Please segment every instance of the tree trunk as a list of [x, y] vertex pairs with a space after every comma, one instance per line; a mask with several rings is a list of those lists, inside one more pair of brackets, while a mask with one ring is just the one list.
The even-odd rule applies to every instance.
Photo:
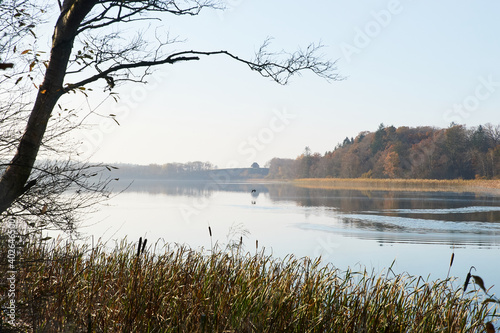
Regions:
[[99, 0], [66, 0], [54, 30], [51, 54], [43, 82], [39, 89], [38, 94], [31, 113], [26, 128], [14, 157], [0, 180], [0, 213], [4, 212], [16, 199], [33, 186], [34, 182], [27, 183], [30, 176], [52, 112], [59, 98], [65, 93], [63, 85], [67, 67], [79, 26], [85, 17]]

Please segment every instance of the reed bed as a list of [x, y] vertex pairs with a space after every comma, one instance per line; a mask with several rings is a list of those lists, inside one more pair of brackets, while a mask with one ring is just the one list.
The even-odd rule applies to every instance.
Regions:
[[375, 190], [408, 191], [436, 191], [477, 192], [500, 193], [500, 180], [486, 180], [482, 179], [466, 180], [459, 179], [447, 180], [423, 179], [382, 179], [360, 178], [308, 178], [304, 179], [298, 179], [291, 181], [294, 185], [307, 188], [338, 189]]
[[137, 248], [136, 244], [124, 241], [109, 250], [101, 243], [93, 247], [55, 242], [50, 245], [39, 243], [26, 246], [18, 266], [17, 279], [17, 320], [20, 331], [47, 332], [382, 332], [483, 332], [486, 323], [496, 316], [496, 304], [482, 303], [477, 291], [464, 292], [462, 287], [453, 287], [453, 279], [430, 281], [404, 274], [394, 275], [390, 269], [381, 273], [348, 270], [342, 271], [330, 265], [322, 265], [319, 259], [288, 257], [280, 259], [258, 252], [254, 254], [243, 253], [241, 246], [221, 250], [195, 251], [184, 246], [168, 245]]

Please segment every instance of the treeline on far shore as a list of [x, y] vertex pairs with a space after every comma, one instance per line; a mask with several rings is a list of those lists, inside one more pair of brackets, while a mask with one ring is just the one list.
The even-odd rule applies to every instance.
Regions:
[[487, 124], [468, 128], [463, 125], [452, 124], [447, 128], [438, 128], [429, 126], [413, 127], [402, 126], [398, 128], [381, 124], [375, 132], [363, 131], [354, 138], [347, 137], [332, 150], [323, 154], [315, 153], [308, 147], [296, 159], [284, 158], [274, 158], [265, 164], [267, 168], [261, 168], [256, 162], [246, 168], [220, 169], [209, 162], [168, 163], [163, 165], [153, 164], [148, 165], [116, 164], [117, 170], [113, 170], [113, 177], [130, 179], [220, 180], [271, 179], [337, 178], [418, 179], [500, 179], [500, 125]]
[[127, 164], [114, 164], [113, 177], [121, 179], [152, 179], [157, 180], [161, 179], [170, 180], [189, 180], [212, 181], [224, 182], [231, 180], [260, 179], [267, 177], [269, 168], [260, 168], [258, 164], [254, 163], [247, 168], [219, 169], [209, 162], [204, 162], [197, 161], [193, 162], [181, 163], [151, 164], [147, 165]]
[[269, 178], [280, 179], [319, 178], [354, 178], [453, 179], [498, 179], [500, 175], [500, 125], [487, 124], [469, 128], [463, 125], [451, 124], [449, 128], [442, 129], [428, 126], [416, 128], [387, 126], [381, 124], [376, 132], [361, 132], [354, 138], [347, 138], [332, 151], [327, 151], [324, 155], [312, 153], [308, 146], [303, 153], [295, 159], [287, 159], [275, 158], [270, 161]]

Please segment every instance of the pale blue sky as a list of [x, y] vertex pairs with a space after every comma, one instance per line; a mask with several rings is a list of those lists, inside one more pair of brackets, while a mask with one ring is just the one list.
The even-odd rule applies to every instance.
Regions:
[[494, 1], [353, 1], [289, 1], [228, 0], [226, 12], [207, 11], [196, 17], [178, 17], [166, 16], [162, 24], [170, 29], [170, 34], [188, 40], [175, 46], [175, 50], [194, 49], [203, 51], [225, 49], [244, 57], [251, 58], [254, 52], [268, 36], [274, 37], [271, 49], [292, 51], [311, 42], [322, 42], [324, 57], [338, 61], [338, 71], [348, 79], [340, 82], [328, 82], [311, 74], [293, 78], [288, 86], [280, 86], [252, 72], [244, 65], [223, 57], [203, 58], [199, 61], [160, 68], [149, 80], [150, 86], [127, 85], [120, 89], [123, 98], [119, 104], [105, 103], [101, 113], [115, 113], [121, 126], [115, 126], [112, 121], [97, 118], [91, 121], [98, 125], [82, 136], [85, 152], [96, 149], [91, 160], [108, 162], [153, 163], [184, 162], [197, 160], [210, 161], [220, 167], [233, 166], [247, 167], [254, 161], [263, 164], [274, 157], [296, 158], [307, 146], [320, 153], [331, 150], [347, 136], [352, 137], [365, 130], [375, 131], [380, 123], [397, 126], [426, 126], [447, 127], [452, 121], [470, 126], [487, 123], [500, 124], [498, 114], [500, 103], [500, 44], [497, 37], [500, 32], [500, 2]]

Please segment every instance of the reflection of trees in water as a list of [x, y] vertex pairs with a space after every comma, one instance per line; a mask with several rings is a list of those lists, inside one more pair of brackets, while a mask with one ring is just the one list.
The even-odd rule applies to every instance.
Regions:
[[199, 197], [210, 197], [216, 192], [220, 191], [224, 192], [247, 193], [252, 197], [252, 204], [262, 192], [268, 194], [271, 201], [276, 202], [290, 201], [301, 207], [325, 207], [340, 213], [372, 214], [388, 216], [407, 217], [432, 220], [500, 222], [500, 211], [464, 212], [448, 212], [438, 213], [440, 209], [460, 208], [471, 206], [500, 206], [500, 198], [490, 197], [478, 194], [466, 193], [425, 192], [383, 191], [353, 190], [345, 189], [316, 189], [297, 187], [287, 183], [222, 183], [191, 181], [167, 181], [142, 180], [133, 182], [126, 192], [138, 192], [178, 196]]
[[162, 180], [158, 181], [152, 180], [146, 180], [130, 181], [122, 180], [124, 184], [130, 185], [125, 192], [133, 192], [155, 194], [160, 194], [176, 196], [201, 197], [211, 197], [214, 192], [222, 191], [229, 192], [243, 192], [251, 194], [252, 198], [257, 198], [260, 193], [267, 193], [268, 191], [267, 187], [261, 184], [243, 183], [221, 183], [192, 181], [168, 181]]
[[[447, 212], [439, 213], [440, 209], [460, 208], [472, 206], [500, 206], [500, 198], [496, 198], [472, 193], [424, 192], [378, 191], [335, 189], [334, 190], [302, 188], [285, 184], [285, 185], [269, 187], [270, 199], [274, 201], [295, 201], [299, 206], [310, 207], [327, 207], [342, 213], [373, 214], [379, 215], [416, 218], [420, 219], [454, 221], [469, 221], [500, 222], [500, 211], [492, 210], [481, 212], [457, 212], [453, 213]], [[428, 212], [412, 212], [412, 210], [425, 210]]]
[[208, 188], [206, 183], [192, 182], [159, 181], [151, 180], [141, 180], [131, 181], [123, 180], [122, 183], [128, 182], [129, 186], [125, 191], [128, 193], [132, 192], [154, 194], [160, 194], [176, 196], [203, 197], [208, 197], [212, 195], [213, 189], [212, 191]]

